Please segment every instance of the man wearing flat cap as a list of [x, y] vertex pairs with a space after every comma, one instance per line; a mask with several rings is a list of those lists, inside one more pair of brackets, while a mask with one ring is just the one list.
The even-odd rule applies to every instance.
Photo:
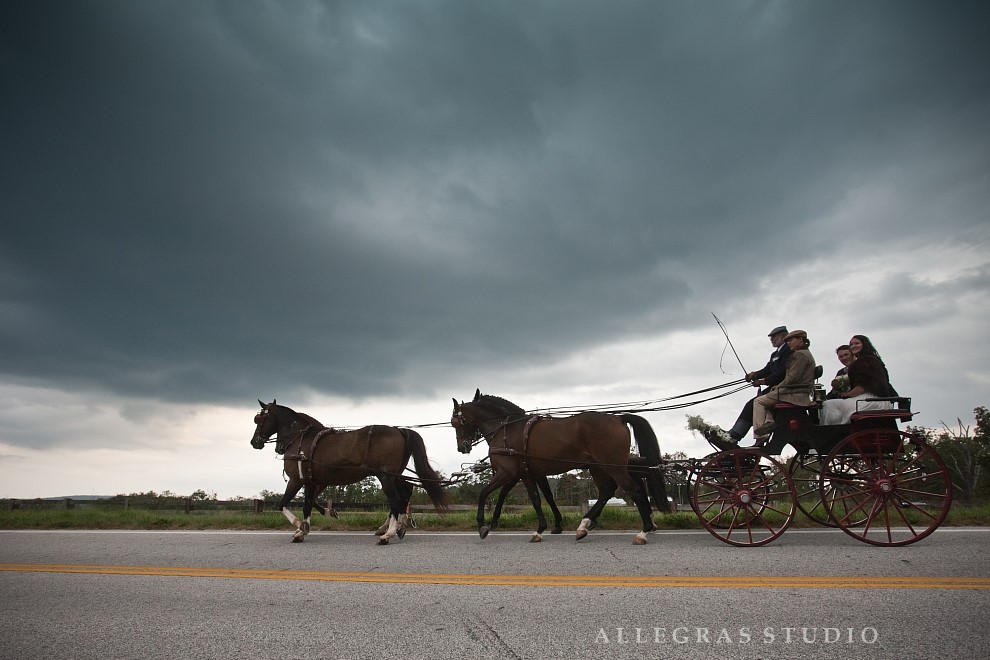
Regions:
[[[788, 333], [787, 327], [782, 325], [772, 329], [768, 334], [773, 350], [765, 367], [757, 371], [746, 373], [745, 379], [758, 387], [766, 387], [759, 394], [765, 393], [768, 389], [778, 384], [784, 379], [786, 362], [791, 348], [785, 343], [784, 338]], [[701, 432], [714, 446], [724, 450], [734, 448], [740, 439], [746, 436], [753, 424], [753, 415], [754, 397], [747, 401], [731, 429], [727, 432], [716, 426]]]
[[745, 374], [745, 379], [758, 386], [772, 387], [780, 383], [784, 376], [786, 360], [790, 350], [785, 338], [788, 334], [788, 328], [782, 325], [774, 328], [768, 335], [774, 349], [767, 364], [763, 369]]
[[809, 349], [810, 342], [805, 331], [797, 330], [785, 334], [784, 341], [789, 348], [784, 377], [781, 382], [754, 400], [753, 413], [753, 427], [756, 447], [766, 443], [773, 429], [773, 419], [772, 408], [778, 401], [804, 406], [810, 405], [812, 391], [815, 380], [816, 363]]

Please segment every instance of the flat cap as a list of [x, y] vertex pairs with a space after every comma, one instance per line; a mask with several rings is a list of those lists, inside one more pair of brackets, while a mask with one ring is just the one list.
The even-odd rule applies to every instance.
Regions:
[[785, 341], [788, 341], [793, 338], [798, 338], [807, 339], [807, 333], [802, 330], [795, 330], [788, 333], [785, 337]]
[[785, 334], [789, 332], [786, 326], [778, 326], [769, 332], [768, 336], [772, 337], [777, 334], [783, 333]]

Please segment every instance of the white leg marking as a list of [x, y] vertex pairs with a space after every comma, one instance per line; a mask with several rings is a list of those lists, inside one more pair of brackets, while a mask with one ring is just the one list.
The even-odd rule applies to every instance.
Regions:
[[381, 537], [379, 541], [380, 545], [388, 544], [389, 541], [396, 536], [398, 524], [397, 519], [390, 514], [388, 521], [388, 529]]

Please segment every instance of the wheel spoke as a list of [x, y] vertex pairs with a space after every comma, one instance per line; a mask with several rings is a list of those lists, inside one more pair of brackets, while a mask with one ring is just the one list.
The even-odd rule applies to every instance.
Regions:
[[698, 472], [694, 488], [692, 503], [706, 529], [727, 544], [741, 546], [754, 546], [766, 544], [778, 537], [793, 520], [796, 496], [790, 476], [778, 463], [759, 451], [747, 448], [714, 454]]
[[952, 499], [951, 480], [947, 468], [935, 450], [921, 440], [909, 434], [891, 429], [871, 429], [855, 433], [836, 445], [823, 464], [820, 487], [821, 499], [830, 517], [844, 532], [866, 543], [884, 546], [897, 546], [910, 544], [930, 534], [945, 520]]

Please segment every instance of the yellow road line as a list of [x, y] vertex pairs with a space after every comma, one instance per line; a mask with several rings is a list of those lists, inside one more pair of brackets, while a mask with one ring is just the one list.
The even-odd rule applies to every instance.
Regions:
[[466, 585], [477, 586], [607, 587], [658, 588], [795, 588], [822, 589], [849, 588], [885, 589], [990, 589], [990, 578], [958, 577], [823, 576], [581, 576], [383, 573], [177, 567], [157, 566], [126, 566], [47, 564], [13, 564], [0, 564], [0, 571], [147, 576], [296, 580], [345, 582]]

